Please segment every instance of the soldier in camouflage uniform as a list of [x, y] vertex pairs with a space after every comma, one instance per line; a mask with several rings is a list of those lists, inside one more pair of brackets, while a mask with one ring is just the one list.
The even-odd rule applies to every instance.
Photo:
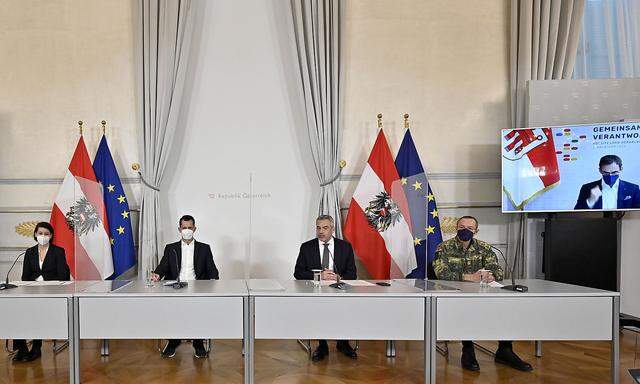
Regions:
[[[473, 237], [478, 231], [478, 220], [471, 216], [463, 216], [456, 222], [457, 236], [440, 244], [435, 252], [433, 266], [438, 279], [443, 280], [479, 282], [483, 279], [487, 282], [503, 279], [503, 271], [498, 262], [496, 255], [492, 250], [490, 245]], [[513, 351], [511, 341], [500, 341], [495, 356], [495, 362], [505, 364], [522, 371], [530, 371], [534, 368], [529, 364], [520, 359]], [[473, 341], [462, 341], [463, 347], [461, 361], [463, 368], [477, 372], [480, 368], [475, 356]]]
[[[434, 258], [434, 270], [439, 280], [464, 281], [481, 281], [474, 278], [478, 271], [486, 270], [490, 271], [495, 280], [499, 281], [503, 279], [503, 272], [497, 258], [490, 245], [480, 240], [472, 239], [465, 245], [457, 237], [441, 242], [436, 251]], [[487, 280], [490, 282], [492, 280], [490, 276]]]

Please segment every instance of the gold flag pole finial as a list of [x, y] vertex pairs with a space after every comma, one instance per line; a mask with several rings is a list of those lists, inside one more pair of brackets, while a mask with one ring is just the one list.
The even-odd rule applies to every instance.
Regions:
[[377, 125], [379, 129], [381, 129], [383, 128], [382, 119], [382, 115], [383, 117], [382, 113], [379, 113], [377, 116]]
[[83, 121], [79, 120], [81, 121], [78, 121], [79, 130], [81, 137], [83, 134]]
[[409, 114], [405, 113], [403, 116], [404, 122], [404, 127], [405, 129], [409, 129]]
[[106, 122], [107, 121], [103, 120], [102, 119], [101, 124], [103, 132], [103, 135], [106, 135]]

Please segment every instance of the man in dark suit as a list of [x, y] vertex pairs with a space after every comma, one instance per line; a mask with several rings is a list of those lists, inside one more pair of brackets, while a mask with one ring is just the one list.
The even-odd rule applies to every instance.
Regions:
[[599, 171], [602, 175], [602, 179], [585, 184], [581, 187], [577, 201], [574, 209], [600, 209], [609, 210], [635, 208], [640, 208], [640, 189], [638, 185], [624, 181], [619, 178], [623, 168], [621, 158], [616, 155], [606, 155], [601, 158], [599, 164]]
[[[326, 215], [320, 215], [316, 221], [316, 232], [317, 238], [306, 242], [301, 245], [294, 272], [294, 277], [299, 280], [313, 280], [314, 270], [322, 270], [322, 280], [335, 280], [339, 277], [348, 280], [355, 280], [357, 276], [354, 254], [351, 244], [346, 241], [333, 237], [335, 227], [333, 217]], [[319, 340], [319, 344], [311, 358], [315, 362], [325, 359], [329, 352], [327, 340]], [[337, 349], [345, 355], [353, 359], [357, 359], [357, 353], [349, 344], [348, 340], [339, 340], [336, 345]]]
[[[193, 235], [196, 230], [195, 219], [189, 215], [183, 215], [179, 221], [179, 231], [181, 235], [181, 241], [166, 245], [162, 259], [152, 275], [153, 281], [158, 281], [162, 279], [175, 280], [180, 276], [180, 281], [219, 279], [219, 274], [213, 259], [213, 256], [209, 245], [194, 240]], [[180, 340], [169, 340], [162, 352], [163, 357], [171, 358], [175, 356], [175, 350], [180, 345]], [[193, 340], [194, 354], [195, 358], [203, 358], [208, 356], [202, 339]], [[189, 325], [185, 323], [185, 328]]]

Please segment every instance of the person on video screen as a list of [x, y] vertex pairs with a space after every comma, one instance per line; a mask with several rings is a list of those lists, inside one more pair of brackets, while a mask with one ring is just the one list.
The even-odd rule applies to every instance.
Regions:
[[620, 157], [616, 155], [604, 155], [599, 162], [599, 171], [602, 176], [602, 179], [585, 184], [581, 187], [577, 201], [574, 209], [595, 209], [612, 210], [619, 209], [640, 208], [640, 189], [638, 185], [619, 179], [623, 169], [622, 161]]

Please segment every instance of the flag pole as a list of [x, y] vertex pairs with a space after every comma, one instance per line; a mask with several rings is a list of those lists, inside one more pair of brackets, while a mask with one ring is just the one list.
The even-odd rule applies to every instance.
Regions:
[[102, 120], [101, 123], [103, 134], [103, 136], [106, 136], [106, 121], [104, 120]]
[[404, 123], [404, 127], [405, 129], [409, 129], [409, 115], [410, 114], [406, 113], [403, 115]]
[[382, 113], [378, 113], [377, 118], [377, 125], [378, 129], [382, 129], [383, 128], [382, 117], [383, 116]]
[[83, 133], [83, 122], [81, 119], [79, 122], [78, 120], [79, 132], [82, 137]]

